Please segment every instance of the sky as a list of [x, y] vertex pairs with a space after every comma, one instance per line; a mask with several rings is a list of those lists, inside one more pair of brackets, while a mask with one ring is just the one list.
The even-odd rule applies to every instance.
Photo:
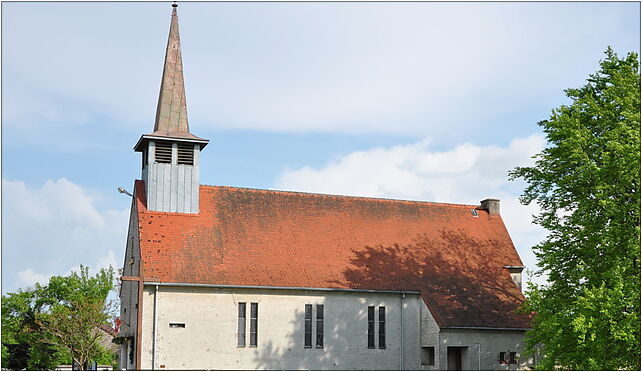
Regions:
[[[553, 108], [569, 103], [563, 90], [583, 85], [610, 45], [620, 56], [640, 49], [640, 4], [631, 2], [494, 3], [185, 3], [178, 8], [190, 132], [211, 142], [201, 155], [201, 184], [205, 184], [471, 204], [489, 197], [501, 198], [501, 215], [528, 270], [538, 269], [531, 247], [546, 237], [547, 232], [530, 221], [538, 206], [522, 206], [518, 200], [524, 181], [508, 181], [507, 172], [515, 167], [533, 165], [532, 157], [546, 146], [546, 139], [537, 123], [548, 118]], [[46, 282], [51, 275], [64, 275], [83, 266], [122, 268], [131, 198], [116, 191], [119, 186], [131, 191], [134, 179], [140, 178], [140, 155], [131, 149], [141, 135], [153, 129], [171, 10], [169, 3], [2, 2], [2, 293]], [[533, 276], [534, 282], [545, 283], [545, 276]]]

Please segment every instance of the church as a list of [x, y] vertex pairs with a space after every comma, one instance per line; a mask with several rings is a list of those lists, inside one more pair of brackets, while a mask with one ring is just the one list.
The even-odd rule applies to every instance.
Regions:
[[530, 364], [526, 355], [521, 355], [525, 332], [530, 326], [531, 316], [517, 311], [524, 300], [521, 287], [523, 265], [501, 218], [499, 199], [484, 199], [477, 205], [453, 204], [200, 185], [201, 151], [205, 151], [209, 141], [189, 132], [177, 13], [174, 3], [153, 133], [142, 135], [133, 149], [142, 154], [141, 175], [134, 185], [120, 295], [121, 368], [161, 370], [203, 369], [430, 370], [517, 370]]

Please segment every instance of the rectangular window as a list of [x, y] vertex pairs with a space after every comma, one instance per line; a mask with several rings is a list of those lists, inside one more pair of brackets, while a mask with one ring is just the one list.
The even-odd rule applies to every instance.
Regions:
[[304, 333], [304, 348], [312, 348], [312, 304], [306, 304], [305, 307]]
[[381, 306], [379, 308], [379, 348], [381, 349], [385, 349], [386, 347], [385, 334], [385, 307]]
[[171, 163], [172, 159], [172, 142], [155, 142], [155, 163]]
[[172, 328], [185, 328], [185, 323], [169, 323], [169, 327]]
[[323, 348], [324, 325], [324, 315], [323, 313], [324, 305], [316, 305], [316, 312], [317, 310], [316, 319], [316, 347], [319, 348]]
[[500, 365], [501, 364], [507, 364], [506, 358], [505, 354], [507, 354], [504, 352], [500, 352], [498, 357]]
[[422, 365], [429, 365], [431, 366], [435, 364], [435, 348], [433, 347], [422, 347], [421, 362]]
[[250, 342], [249, 347], [257, 347], [258, 331], [258, 303], [251, 303], [250, 316]]
[[374, 333], [375, 323], [374, 316], [375, 318], [375, 307], [373, 306], [368, 306], [368, 323], [367, 344], [369, 349], [374, 349], [375, 347]]
[[179, 142], [178, 146], [177, 159], [177, 163], [179, 164], [194, 165], [194, 144], [180, 144]]
[[148, 159], [148, 149], [144, 149], [142, 153], [142, 166], [143, 170], [147, 165]]
[[246, 303], [240, 302], [238, 305], [238, 336], [237, 347], [245, 347], [246, 333]]
[[509, 355], [509, 359], [508, 364], [517, 364], [516, 356], [516, 352], [510, 352]]

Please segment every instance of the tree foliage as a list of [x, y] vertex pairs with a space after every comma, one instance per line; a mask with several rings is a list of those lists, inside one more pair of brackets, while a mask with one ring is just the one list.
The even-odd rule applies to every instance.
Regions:
[[582, 88], [565, 90], [572, 103], [553, 110], [550, 119], [539, 122], [547, 137], [548, 146], [536, 156], [535, 167], [517, 167], [510, 174], [511, 179], [522, 178], [528, 183], [521, 198], [523, 204], [537, 202], [542, 211], [533, 220], [549, 231], [547, 238], [534, 247], [541, 273], [548, 274], [548, 285], [541, 286], [530, 284], [525, 309], [536, 313], [532, 330], [527, 333], [527, 348], [533, 351], [537, 348], [541, 357], [538, 367], [544, 369], [558, 368], [587, 370], [640, 369], [640, 81], [638, 55], [631, 52], [622, 60], [609, 48], [598, 72], [591, 75]]
[[105, 335], [99, 327], [108, 324], [112, 313], [106, 298], [113, 287], [113, 269], [102, 269], [94, 277], [90, 276], [88, 268], [81, 265], [79, 272], [73, 272], [67, 277], [52, 277], [46, 287], [38, 284], [33, 288], [2, 296], [2, 366], [11, 369], [50, 370], [59, 364], [69, 364], [72, 360], [84, 367], [87, 361], [94, 360], [100, 363], [113, 363], [113, 355], [101, 345]]

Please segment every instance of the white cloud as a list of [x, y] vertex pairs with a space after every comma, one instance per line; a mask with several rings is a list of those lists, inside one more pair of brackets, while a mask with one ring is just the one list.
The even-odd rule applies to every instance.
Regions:
[[19, 271], [18, 273], [19, 287], [30, 287], [38, 283], [45, 286], [48, 282], [51, 275], [47, 275], [36, 273], [31, 268], [27, 268], [27, 269]]
[[[285, 171], [275, 182], [276, 188], [282, 189], [345, 195], [410, 199], [455, 203], [475, 204], [486, 197], [496, 197], [501, 199], [501, 211], [503, 219], [526, 266], [534, 270], [536, 261], [530, 248], [545, 237], [545, 231], [540, 227], [531, 223], [531, 215], [538, 212], [537, 205], [522, 206], [517, 199], [524, 185], [520, 182], [508, 182], [507, 172], [517, 166], [528, 166], [534, 164], [531, 156], [542, 150], [546, 142], [542, 135], [535, 134], [528, 137], [514, 139], [506, 147], [496, 146], [481, 146], [465, 143], [446, 151], [430, 151], [430, 140], [424, 140], [417, 143], [387, 148], [380, 147], [348, 154], [318, 169], [310, 167]], [[544, 279], [535, 279], [540, 283]]]
[[122, 264], [121, 259], [125, 247], [127, 223], [129, 210], [97, 210], [92, 199], [82, 187], [64, 178], [49, 180], [40, 188], [31, 188], [21, 181], [2, 180], [3, 222], [2, 227], [3, 259], [3, 290], [9, 291], [25, 286], [29, 286], [38, 281], [43, 283], [52, 275], [66, 275], [75, 270], [82, 264], [94, 270], [111, 265], [116, 269]]
[[[621, 53], [639, 48], [637, 4], [526, 4], [378, 3], [374, 4], [306, 3], [259, 4], [185, 3], [179, 10], [190, 119], [204, 126], [280, 130], [311, 130], [349, 132], [387, 132], [418, 135], [457, 130], [480, 131], [467, 123], [494, 123], [504, 115], [527, 110], [548, 110], [550, 97], [559, 98], [562, 89], [581, 84], [594, 69], [608, 43]], [[117, 116], [119, 122], [140, 123], [153, 120], [170, 15], [166, 4], [52, 3], [27, 4], [6, 4], [3, 66], [12, 83], [3, 83], [3, 90], [11, 101], [7, 118], [32, 118], [31, 124], [43, 128], [50, 124], [38, 118], [79, 124], [90, 114]], [[38, 93], [13, 95], [20, 86], [37, 87]]]

